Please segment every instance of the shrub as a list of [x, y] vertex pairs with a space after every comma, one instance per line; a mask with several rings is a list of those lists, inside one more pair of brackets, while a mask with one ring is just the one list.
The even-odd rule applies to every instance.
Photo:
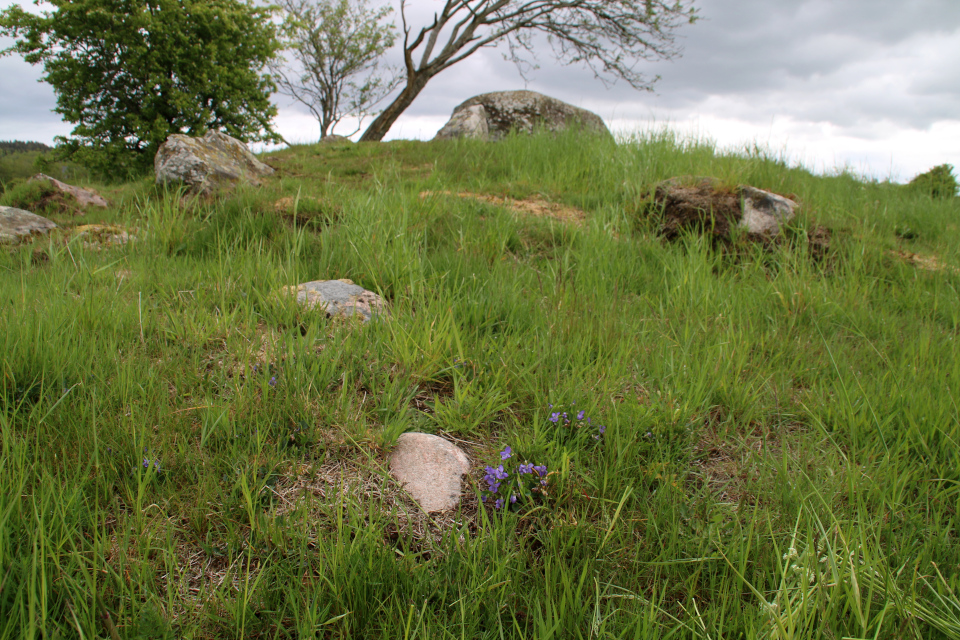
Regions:
[[944, 164], [935, 167], [924, 173], [918, 175], [910, 181], [909, 185], [915, 189], [934, 198], [951, 198], [956, 196], [958, 191], [958, 183], [956, 178], [953, 174], [953, 166], [949, 164]]

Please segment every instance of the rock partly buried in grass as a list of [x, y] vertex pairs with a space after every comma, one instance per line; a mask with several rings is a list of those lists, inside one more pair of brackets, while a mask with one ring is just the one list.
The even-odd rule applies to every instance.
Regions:
[[[512, 131], [524, 134], [530, 134], [537, 130], [557, 132], [571, 128], [577, 128], [583, 131], [612, 137], [602, 118], [591, 112], [542, 94], [530, 91], [506, 91], [482, 94], [469, 99], [455, 108], [450, 120], [438, 133], [436, 138], [473, 137], [492, 140], [502, 139]], [[478, 106], [483, 109], [473, 109]]]
[[121, 246], [138, 239], [120, 226], [91, 224], [78, 226], [73, 231], [75, 235], [84, 241], [84, 245], [88, 248], [97, 249], [112, 246]]
[[705, 177], [682, 177], [665, 181], [656, 187], [654, 199], [662, 207], [664, 219], [661, 233], [669, 239], [677, 237], [685, 230], [694, 230], [709, 234], [717, 239], [728, 240], [737, 227], [749, 234], [768, 238], [777, 235], [786, 223], [793, 218], [798, 207], [796, 202], [773, 193], [744, 185], [733, 187], [725, 185], [715, 178]]
[[25, 210], [12, 207], [0, 206], [0, 243], [16, 243], [31, 236], [45, 234], [51, 230], [57, 228], [56, 224], [49, 220]]
[[739, 188], [742, 204], [742, 217], [738, 225], [749, 233], [770, 236], [778, 234], [785, 224], [794, 217], [799, 204], [783, 196], [742, 184]]
[[193, 193], [208, 194], [222, 186], [231, 185], [242, 181], [258, 186], [260, 179], [274, 173], [273, 169], [257, 159], [242, 142], [218, 131], [208, 131], [201, 139], [174, 133], [163, 143], [155, 157], [154, 165], [157, 184], [185, 183]]
[[404, 433], [398, 438], [396, 447], [390, 457], [390, 473], [419, 504], [428, 513], [448, 510], [457, 506], [462, 492], [462, 476], [469, 473], [469, 460], [463, 451], [445, 439], [433, 435], [421, 433]]
[[70, 198], [75, 201], [78, 206], [83, 207], [91, 206], [105, 208], [109, 206], [107, 201], [95, 191], [74, 186], [65, 183], [45, 174], [39, 173], [30, 178], [29, 182], [42, 182], [46, 184], [58, 193]]
[[296, 296], [297, 302], [307, 308], [318, 308], [326, 313], [328, 317], [358, 317], [365, 323], [376, 317], [389, 315], [385, 302], [378, 294], [362, 288], [348, 279], [338, 280], [314, 281], [283, 288], [280, 292]]

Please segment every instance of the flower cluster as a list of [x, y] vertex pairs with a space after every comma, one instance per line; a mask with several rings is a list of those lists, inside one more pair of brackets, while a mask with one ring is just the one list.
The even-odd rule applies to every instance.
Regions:
[[588, 435], [595, 441], [600, 442], [604, 435], [607, 428], [603, 425], [594, 425], [591, 418], [586, 416], [584, 410], [575, 410], [576, 403], [572, 403], [570, 411], [565, 411], [561, 406], [554, 410], [554, 405], [548, 405], [551, 410], [548, 421], [559, 427], [558, 434], [561, 440], [577, 440]]
[[[483, 479], [487, 486], [482, 497], [483, 502], [492, 501], [495, 509], [504, 509], [508, 504], [512, 506], [517, 505], [519, 501], [529, 502], [533, 500], [534, 492], [544, 494], [548, 483], [547, 478], [548, 474], [547, 467], [543, 465], [535, 465], [529, 462], [521, 463], [515, 458], [512, 448], [508, 445], [499, 453], [501, 462], [497, 467], [485, 466], [486, 474]], [[501, 492], [501, 485], [506, 485]]]
[[135, 476], [142, 472], [152, 477], [162, 473], [160, 455], [156, 453], [152, 450], [145, 447], [142, 454], [142, 461], [133, 468], [132, 472]]

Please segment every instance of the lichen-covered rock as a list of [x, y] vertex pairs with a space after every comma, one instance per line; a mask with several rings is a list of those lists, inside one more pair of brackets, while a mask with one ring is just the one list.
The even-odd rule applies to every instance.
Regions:
[[46, 234], [49, 230], [57, 228], [56, 224], [49, 220], [25, 210], [12, 207], [0, 206], [0, 243], [16, 243], [23, 239], [33, 235]]
[[486, 111], [481, 103], [455, 112], [450, 119], [436, 135], [434, 139], [474, 138], [484, 140], [489, 139], [489, 130]]
[[457, 506], [462, 492], [462, 476], [469, 473], [470, 463], [465, 453], [451, 442], [437, 436], [423, 433], [403, 433], [398, 439], [389, 461], [390, 473], [419, 504], [428, 513], [448, 510]]
[[[459, 114], [477, 106], [482, 106], [488, 139], [495, 140], [502, 138], [514, 130], [520, 133], [531, 133], [540, 128], [555, 133], [575, 126], [583, 131], [611, 136], [609, 131], [601, 118], [592, 112], [576, 107], [545, 95], [530, 91], [506, 91], [488, 93], [473, 97], [455, 108], [450, 122], [441, 129], [445, 137], [458, 137], [450, 134], [458, 127], [453, 120], [469, 118]], [[482, 125], [476, 123], [463, 131], [478, 131], [482, 129]], [[480, 112], [476, 110], [468, 117], [479, 118]]]
[[57, 192], [72, 199], [81, 207], [93, 206], [98, 207], [105, 208], [109, 206], [107, 201], [95, 191], [74, 186], [64, 183], [50, 176], [40, 173], [30, 178], [30, 182], [44, 182]]
[[684, 230], [694, 230], [708, 234], [717, 239], [728, 240], [734, 228], [741, 228], [751, 235], [769, 237], [777, 235], [785, 223], [795, 215], [798, 204], [782, 196], [746, 185], [728, 186], [713, 177], [687, 177], [672, 178], [659, 184], [656, 189], [654, 198], [663, 210], [662, 234], [668, 238], [675, 238]]
[[201, 139], [174, 133], [163, 143], [155, 157], [154, 165], [157, 183], [162, 184], [183, 182], [195, 193], [209, 193], [222, 186], [242, 181], [258, 185], [260, 179], [273, 173], [273, 169], [257, 159], [242, 142], [218, 131], [208, 131]]
[[85, 247], [92, 249], [98, 249], [111, 246], [121, 246], [138, 239], [120, 226], [92, 224], [79, 226], [73, 229], [73, 232], [76, 237], [83, 239]]
[[339, 280], [313, 281], [294, 286], [285, 287], [280, 291], [289, 295], [295, 295], [298, 303], [307, 308], [318, 308], [324, 311], [328, 317], [340, 316], [345, 317], [358, 316], [365, 323], [376, 317], [388, 314], [386, 304], [379, 295], [354, 284], [349, 280]]

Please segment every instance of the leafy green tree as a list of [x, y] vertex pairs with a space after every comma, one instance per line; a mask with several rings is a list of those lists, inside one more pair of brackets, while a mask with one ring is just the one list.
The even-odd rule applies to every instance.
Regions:
[[951, 198], [956, 196], [958, 192], [958, 184], [957, 180], [953, 174], [953, 166], [949, 164], [942, 164], [934, 167], [928, 171], [917, 176], [909, 183], [910, 186], [927, 194], [934, 198]]
[[372, 10], [366, 0], [279, 0], [279, 6], [287, 14], [281, 30], [290, 69], [276, 62], [272, 67], [275, 80], [281, 92], [304, 104], [319, 121], [322, 137], [331, 134], [338, 123], [348, 116], [355, 116], [360, 120], [359, 129], [365, 116], [372, 115], [374, 107], [398, 85], [398, 79], [394, 70], [380, 67], [380, 58], [396, 39], [395, 25], [383, 23], [392, 10], [389, 6]]
[[43, 80], [51, 84], [57, 97], [56, 112], [75, 125], [70, 138], [58, 138], [60, 156], [77, 158], [98, 172], [118, 176], [147, 170], [157, 150], [171, 133], [198, 135], [216, 128], [242, 140], [278, 140], [269, 123], [277, 111], [268, 98], [275, 85], [262, 70], [280, 47], [269, 9], [257, 8], [240, 0], [47, 0], [56, 10], [33, 14], [16, 5], [0, 12], [0, 35], [16, 38], [15, 44], [0, 54], [20, 53], [30, 64], [44, 64]]

